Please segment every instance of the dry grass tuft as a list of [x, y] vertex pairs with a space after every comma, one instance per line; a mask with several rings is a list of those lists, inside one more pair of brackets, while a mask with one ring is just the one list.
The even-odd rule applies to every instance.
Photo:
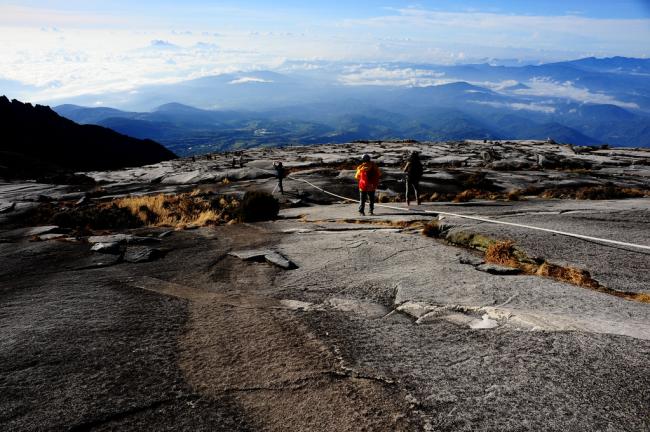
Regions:
[[459, 193], [453, 198], [452, 202], [457, 203], [470, 201], [470, 200], [482, 197], [484, 194], [483, 192], [477, 189], [468, 189]]
[[221, 198], [217, 203], [203, 196], [200, 191], [195, 190], [190, 193], [174, 195], [161, 194], [148, 196], [135, 196], [122, 198], [112, 201], [117, 207], [127, 209], [147, 226], [160, 226], [180, 228], [191, 226], [200, 226], [213, 225], [227, 222], [232, 219], [239, 205], [238, 201]]
[[520, 201], [522, 198], [522, 192], [519, 190], [512, 190], [506, 195], [506, 199], [509, 201]]
[[440, 226], [438, 222], [436, 221], [433, 221], [426, 223], [422, 229], [422, 233], [424, 236], [437, 238], [438, 237], [439, 237], [442, 231]]
[[624, 188], [612, 185], [606, 185], [604, 186], [596, 186], [576, 188], [568, 188], [546, 189], [541, 195], [542, 198], [578, 199], [581, 200], [601, 200], [614, 199], [639, 198], [650, 195], [650, 191], [636, 188]]
[[592, 278], [589, 272], [585, 270], [572, 267], [566, 267], [544, 262], [537, 270], [536, 274], [540, 276], [551, 277], [555, 279], [583, 287], [595, 289], [601, 288], [600, 284]]
[[[484, 258], [486, 262], [520, 269], [525, 274], [535, 276], [546, 277], [628, 300], [650, 304], [650, 294], [620, 291], [603, 286], [591, 276], [587, 270], [554, 264], [544, 261], [532, 259], [524, 252], [516, 248], [512, 240], [499, 241], [476, 234], [456, 231], [443, 237], [451, 243], [469, 248], [485, 251]], [[435, 222], [423, 226], [422, 234], [431, 237], [441, 237], [439, 228]]]
[[512, 267], [519, 267], [519, 262], [515, 256], [515, 251], [514, 242], [507, 240], [509, 241], [497, 241], [488, 246], [485, 255], [485, 260], [492, 263]]
[[642, 293], [635, 293], [635, 300], [643, 303], [647, 303], [650, 304], [650, 294]]

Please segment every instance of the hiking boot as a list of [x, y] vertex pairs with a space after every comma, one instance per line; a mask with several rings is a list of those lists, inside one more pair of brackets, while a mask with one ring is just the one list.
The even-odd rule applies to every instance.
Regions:
[[365, 212], [363, 211], [359, 211], [359, 215], [364, 216], [365, 216]]
[[374, 214], [374, 211], [370, 211], [369, 214], [371, 216], [375, 215]]

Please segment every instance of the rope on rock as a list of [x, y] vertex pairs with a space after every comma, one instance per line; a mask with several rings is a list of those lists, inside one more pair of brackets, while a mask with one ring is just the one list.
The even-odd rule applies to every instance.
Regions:
[[[511, 226], [540, 231], [576, 238], [593, 241], [646, 250], [650, 250], [650, 246], [637, 244], [602, 238], [567, 232], [511, 222], [496, 220], [480, 216], [466, 215], [441, 211], [418, 210], [418, 213], [439, 214], [461, 218], [483, 222], [495, 224]], [[328, 191], [304, 179], [294, 177], [290, 175], [287, 178], [305, 183], [314, 188], [324, 193], [337, 198], [348, 201], [358, 203], [358, 200], [342, 196]], [[410, 213], [414, 209], [409, 209], [377, 203], [375, 206]]]

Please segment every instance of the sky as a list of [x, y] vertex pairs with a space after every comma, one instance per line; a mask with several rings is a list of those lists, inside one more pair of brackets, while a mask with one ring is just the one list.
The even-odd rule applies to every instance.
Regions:
[[455, 64], [507, 59], [524, 63], [550, 62], [593, 56], [602, 57], [611, 56], [648, 57], [650, 53], [650, 0], [620, 0], [614, 1], [560, 0], [423, 1], [417, 2], [363, 0], [343, 2], [322, 1], [265, 1], [149, 0], [131, 1], [65, 0], [0, 0], [0, 93], [24, 94], [39, 100], [49, 100], [73, 95], [132, 89], [144, 84], [174, 82], [198, 77], [238, 71], [281, 70], [294, 62], [403, 63]]

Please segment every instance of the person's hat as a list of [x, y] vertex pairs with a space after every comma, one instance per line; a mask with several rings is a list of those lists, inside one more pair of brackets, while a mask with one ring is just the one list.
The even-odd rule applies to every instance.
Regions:
[[371, 158], [369, 154], [364, 154], [362, 157], [362, 161], [364, 162], [368, 162], [372, 159]]

